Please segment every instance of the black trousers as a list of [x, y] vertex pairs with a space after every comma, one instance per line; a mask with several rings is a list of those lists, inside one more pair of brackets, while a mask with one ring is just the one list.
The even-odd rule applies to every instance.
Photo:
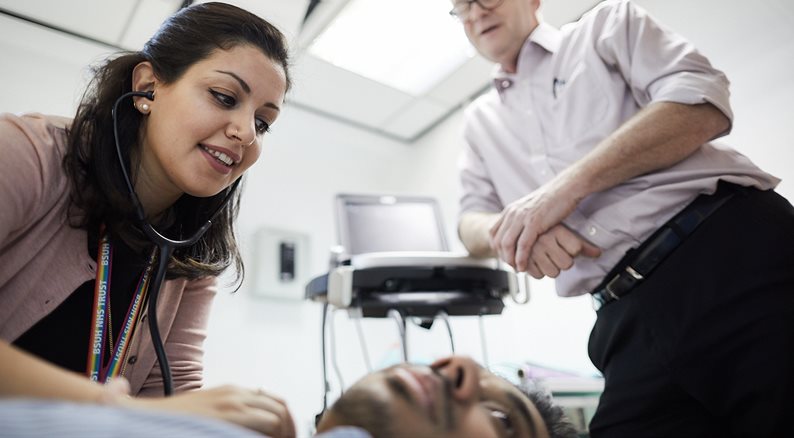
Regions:
[[773, 191], [742, 189], [714, 213], [642, 282], [627, 295], [600, 308], [590, 337], [589, 354], [593, 364], [605, 375], [605, 388], [590, 426], [591, 437], [701, 437], [718, 436], [773, 437], [794, 436], [794, 210], [790, 203]]

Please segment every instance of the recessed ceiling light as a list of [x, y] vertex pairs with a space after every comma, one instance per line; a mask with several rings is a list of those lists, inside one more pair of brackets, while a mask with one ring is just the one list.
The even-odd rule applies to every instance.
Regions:
[[466, 38], [461, 23], [449, 16], [450, 2], [446, 0], [406, 0], [394, 1], [372, 0], [351, 0], [309, 48], [311, 54], [332, 64], [415, 96], [421, 96], [476, 54]]

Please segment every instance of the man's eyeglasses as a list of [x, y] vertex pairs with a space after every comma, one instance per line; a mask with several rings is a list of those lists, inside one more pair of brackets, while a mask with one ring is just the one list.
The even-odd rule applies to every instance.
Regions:
[[501, 5], [504, 0], [463, 0], [461, 1], [456, 1], [452, 9], [449, 13], [451, 16], [455, 17], [461, 21], [465, 21], [468, 17], [473, 3], [477, 3], [483, 10], [492, 10]]

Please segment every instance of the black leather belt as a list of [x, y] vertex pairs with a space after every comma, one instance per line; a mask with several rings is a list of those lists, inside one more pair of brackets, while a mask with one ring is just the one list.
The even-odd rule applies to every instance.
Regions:
[[596, 310], [607, 304], [616, 300], [630, 292], [634, 287], [642, 281], [698, 227], [707, 218], [734, 195], [739, 186], [727, 183], [720, 183], [717, 191], [711, 195], [700, 195], [683, 210], [661, 227], [638, 248], [630, 250], [627, 254], [605, 278], [603, 282], [591, 292]]

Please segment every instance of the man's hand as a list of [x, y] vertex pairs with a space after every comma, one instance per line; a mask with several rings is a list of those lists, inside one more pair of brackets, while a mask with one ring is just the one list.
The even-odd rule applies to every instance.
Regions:
[[[546, 232], [540, 235], [528, 255], [527, 272], [537, 280], [547, 276], [555, 279], [561, 272], [572, 267], [574, 258], [580, 255], [591, 257], [599, 257], [602, 251], [563, 225], [556, 225]], [[520, 259], [527, 258], [522, 253]]]
[[511, 203], [503, 210], [499, 218], [490, 230], [490, 244], [498, 257], [510, 265], [519, 272], [529, 271], [530, 267], [529, 259], [538, 238], [553, 227], [561, 224], [563, 220], [574, 210], [577, 200], [570, 197], [567, 190], [558, 190], [556, 181], [552, 181], [526, 196]]

